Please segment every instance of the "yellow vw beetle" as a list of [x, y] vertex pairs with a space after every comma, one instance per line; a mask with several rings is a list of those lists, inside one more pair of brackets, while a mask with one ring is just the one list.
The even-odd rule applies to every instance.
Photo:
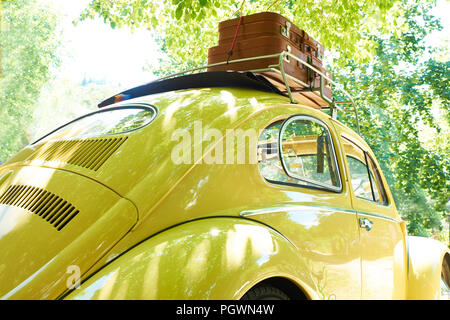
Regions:
[[407, 236], [405, 222], [399, 217], [389, 188], [371, 149], [357, 134], [326, 113], [308, 106], [294, 104], [266, 81], [250, 73], [217, 71], [186, 75], [154, 82], [122, 93], [103, 102], [98, 111], [83, 116], [57, 129], [26, 147], [0, 167], [0, 298], [5, 299], [343, 299], [438, 299], [443, 297], [449, 284], [450, 251], [436, 240]]

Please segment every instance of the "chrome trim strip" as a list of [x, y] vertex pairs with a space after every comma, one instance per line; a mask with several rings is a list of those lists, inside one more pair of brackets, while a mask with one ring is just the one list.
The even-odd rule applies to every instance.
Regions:
[[337, 207], [320, 206], [296, 205], [295, 206], [279, 207], [266, 208], [251, 210], [244, 210], [239, 213], [240, 216], [247, 217], [265, 214], [275, 213], [296, 211], [312, 209], [319, 210], [324, 210], [333, 211], [352, 214], [369, 217], [377, 218], [386, 220], [391, 221], [396, 223], [400, 223], [402, 221], [396, 219], [378, 214], [363, 212], [351, 209], [335, 208]]

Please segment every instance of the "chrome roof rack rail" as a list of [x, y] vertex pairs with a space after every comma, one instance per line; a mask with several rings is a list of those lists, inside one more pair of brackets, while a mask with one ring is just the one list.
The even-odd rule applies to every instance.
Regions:
[[[306, 88], [305, 91], [318, 91], [322, 99], [328, 103], [328, 106], [322, 107], [322, 109], [330, 109], [330, 111], [332, 118], [337, 119], [337, 111], [346, 111], [337, 105], [342, 104], [352, 104], [355, 117], [356, 127], [359, 135], [360, 133], [360, 128], [358, 115], [355, 102], [351, 95], [340, 85], [324, 74], [319, 70], [307, 62], [287, 51], [282, 51], [282, 52], [275, 54], [253, 57], [226, 61], [207, 65], [171, 74], [158, 79], [163, 80], [172, 78], [186, 74], [218, 66], [242, 62], [271, 58], [279, 57], [279, 63], [274, 65], [269, 65], [267, 68], [251, 70], [244, 70], [257, 73], [272, 72], [278, 73], [282, 76], [286, 90], [286, 92], [290, 99], [291, 103], [295, 103], [291, 88], [289, 84], [289, 80], [293, 81]], [[316, 73], [320, 76], [320, 87], [309, 89], [309, 85], [302, 81], [290, 75], [286, 74], [283, 64], [283, 60], [291, 58], [294, 59]], [[349, 99], [345, 101], [336, 101], [328, 99], [323, 93], [325, 82], [324, 80], [331, 84]]]

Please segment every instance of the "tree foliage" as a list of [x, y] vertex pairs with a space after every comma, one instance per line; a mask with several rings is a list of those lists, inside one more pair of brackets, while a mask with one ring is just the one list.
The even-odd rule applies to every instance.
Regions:
[[11, 155], [30, 142], [30, 138], [27, 129], [32, 122], [33, 106], [39, 95], [41, 89], [48, 79], [50, 68], [58, 63], [58, 59], [55, 52], [59, 42], [56, 30], [57, 22], [57, 17], [48, 7], [41, 4], [37, 4], [35, 0], [17, 0], [15, 1], [3, 1], [1, 9], [2, 29], [0, 35], [2, 67], [2, 77], [0, 81], [0, 162], [7, 160]]
[[177, 70], [207, 64], [207, 48], [217, 44], [217, 26], [220, 21], [232, 18], [240, 14], [249, 14], [268, 10], [281, 13], [321, 42], [325, 47], [334, 49], [343, 55], [360, 62], [369, 61], [376, 48], [376, 43], [368, 35], [378, 32], [393, 31], [398, 34], [405, 28], [401, 0], [344, 0], [340, 1], [328, 0], [309, 1], [279, 0], [243, 1], [229, 0], [182, 0], [160, 1], [138, 0], [92, 0], [81, 16], [81, 20], [99, 15], [112, 27], [129, 26], [133, 28], [144, 27], [153, 31], [162, 49], [169, 57], [166, 61], [162, 61], [162, 66], [154, 68], [161, 73], [174, 72], [169, 67], [178, 66]]
[[[433, 57], [433, 50], [426, 46], [425, 37], [432, 32], [441, 29], [439, 21], [428, 13], [432, 4], [427, 4], [404, 1], [403, 10], [408, 29], [399, 35], [373, 35], [372, 39], [377, 43], [377, 50], [373, 60], [368, 64], [359, 64], [355, 61], [347, 60], [346, 67], [336, 67], [333, 72], [338, 82], [345, 84], [346, 89], [358, 97], [356, 101], [361, 115], [361, 134], [372, 147], [392, 188], [398, 209], [403, 217], [407, 220], [410, 233], [427, 236], [440, 233], [449, 196], [450, 150], [449, 116], [450, 98], [447, 88], [450, 74], [449, 62], [436, 61]], [[353, 116], [345, 114], [341, 120], [352, 126], [354, 122]], [[448, 241], [448, 234], [443, 240]]]

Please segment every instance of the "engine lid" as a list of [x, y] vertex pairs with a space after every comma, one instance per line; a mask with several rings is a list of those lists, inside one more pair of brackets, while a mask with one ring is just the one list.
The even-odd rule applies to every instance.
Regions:
[[137, 211], [133, 203], [106, 187], [86, 177], [65, 171], [33, 166], [19, 166], [8, 169], [13, 171], [0, 187], [0, 299], [55, 299], [78, 283], [78, 279], [137, 223]]

